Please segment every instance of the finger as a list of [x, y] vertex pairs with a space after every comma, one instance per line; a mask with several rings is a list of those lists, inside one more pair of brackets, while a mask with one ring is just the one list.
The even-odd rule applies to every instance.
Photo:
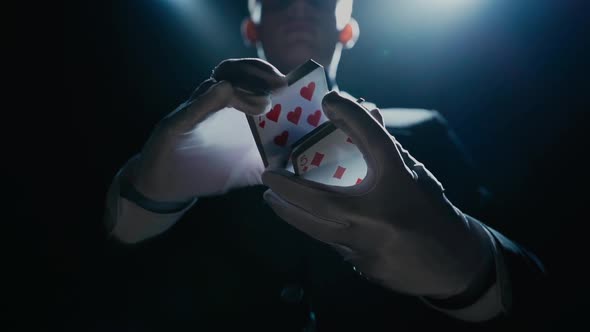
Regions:
[[423, 165], [413, 157], [409, 152], [409, 151], [404, 148], [403, 147], [397, 140], [395, 143], [406, 165], [411, 168], [414, 166], [419, 165]]
[[376, 108], [370, 111], [371, 116], [381, 124], [381, 126], [385, 126], [384, 123], [383, 117], [379, 110], [379, 109]]
[[[343, 187], [330, 186], [301, 178], [283, 169], [273, 169], [265, 171], [262, 175], [262, 182], [285, 200], [295, 205], [321, 216], [327, 211], [327, 206], [331, 203], [337, 203], [339, 197], [343, 197], [341, 193]], [[332, 209], [339, 204], [333, 204]]]
[[365, 104], [364, 106], [365, 100], [364, 98], [358, 98], [356, 101], [359, 105], [369, 112], [373, 118], [379, 122], [383, 127], [384, 125], [384, 121], [382, 115], [377, 107], [369, 111], [369, 109]]
[[415, 159], [399, 142], [395, 142], [405, 163], [411, 171], [413, 178], [418, 180], [420, 183], [425, 185], [429, 188], [435, 192], [443, 192], [445, 189], [441, 182], [426, 168], [424, 164]]
[[270, 108], [271, 100], [269, 95], [255, 95], [248, 93], [245, 91], [234, 88], [234, 95], [229, 104], [232, 107], [247, 114], [252, 115], [259, 115], [263, 113]]
[[229, 59], [222, 62], [213, 70], [212, 77], [218, 81], [225, 80], [230, 82], [237, 89], [256, 95], [267, 95], [275, 91], [287, 86], [287, 81], [285, 76], [275, 67], [263, 60], [252, 58], [247, 58], [243, 59]]
[[191, 101], [202, 95], [205, 92], [213, 85], [218, 82], [214, 78], [209, 78], [201, 83], [195, 90], [191, 95], [188, 100]]
[[314, 215], [305, 210], [290, 203], [284, 200], [278, 195], [271, 190], [267, 190], [263, 196], [265, 200], [277, 215], [283, 220], [295, 228], [320, 241], [328, 243], [342, 241], [348, 227], [346, 223], [334, 220], [325, 219]]
[[364, 108], [353, 100], [341, 96], [335, 90], [325, 95], [322, 101], [323, 110], [327, 117], [340, 129], [350, 136], [357, 146], [363, 155], [367, 163], [369, 170], [373, 170], [377, 176], [382, 175], [385, 169], [389, 170], [394, 169], [407, 171], [399, 152], [396, 147], [395, 141], [381, 124]]
[[212, 113], [228, 106], [234, 94], [232, 85], [226, 81], [221, 81], [212, 85], [203, 93], [199, 97], [180, 106], [178, 110], [166, 117], [163, 121], [171, 130], [182, 132], [186, 132], [191, 130], [199, 123], [203, 121], [206, 117]]

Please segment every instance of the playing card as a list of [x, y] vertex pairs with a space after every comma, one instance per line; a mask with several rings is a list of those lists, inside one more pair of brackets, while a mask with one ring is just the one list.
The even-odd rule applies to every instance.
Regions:
[[325, 184], [339, 186], [351, 186], [359, 183], [365, 178], [367, 170], [366, 163], [360, 151], [356, 146], [351, 138], [342, 131], [334, 126], [331, 122], [326, 122], [322, 126], [300, 139], [295, 145], [291, 158], [295, 173], [304, 178]]
[[322, 112], [321, 102], [324, 96], [328, 91], [324, 67], [312, 60], [310, 60], [287, 75], [288, 87], [275, 94], [271, 95], [271, 105], [265, 114], [258, 116], [248, 116], [248, 121], [259, 151], [265, 166], [278, 167], [284, 167], [288, 165], [293, 143], [328, 120]]

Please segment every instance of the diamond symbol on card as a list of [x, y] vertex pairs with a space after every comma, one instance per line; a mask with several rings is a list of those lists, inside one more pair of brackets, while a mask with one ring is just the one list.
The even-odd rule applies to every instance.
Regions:
[[311, 162], [311, 166], [312, 165], [319, 167], [325, 155], [318, 152], [316, 152]]
[[346, 170], [346, 168], [339, 166], [338, 166], [333, 176], [334, 178], [341, 179], [344, 174]]

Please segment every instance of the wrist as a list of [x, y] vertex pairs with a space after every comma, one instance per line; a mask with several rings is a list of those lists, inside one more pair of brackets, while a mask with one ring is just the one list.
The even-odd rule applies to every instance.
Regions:
[[170, 185], [165, 176], [157, 173], [154, 174], [150, 169], [150, 167], [145, 167], [142, 162], [141, 155], [136, 155], [128, 165], [126, 165], [120, 175], [121, 183], [125, 185], [131, 185], [132, 188], [127, 187], [124, 189], [131, 189], [132, 191], [136, 191], [149, 200], [157, 202], [184, 202], [191, 201], [193, 197], [188, 196], [180, 197], [177, 195], [171, 195]]
[[460, 309], [471, 305], [479, 300], [496, 282], [496, 270], [493, 245], [485, 229], [478, 222], [468, 219], [470, 225], [474, 231], [474, 236], [476, 236], [482, 248], [478, 266], [473, 270], [474, 272], [468, 277], [464, 287], [456, 293], [448, 296], [440, 297], [422, 297], [430, 304], [443, 309]]
[[196, 200], [196, 198], [189, 199], [180, 201], [155, 199], [146, 195], [134, 184], [133, 177], [123, 175], [120, 179], [120, 196], [132, 202], [138, 206], [148, 211], [160, 214], [171, 214], [180, 212], [191, 206]]

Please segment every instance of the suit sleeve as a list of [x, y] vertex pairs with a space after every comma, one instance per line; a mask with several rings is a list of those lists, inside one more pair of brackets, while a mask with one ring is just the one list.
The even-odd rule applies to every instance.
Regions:
[[490, 285], [478, 291], [481, 295], [476, 297], [475, 301], [459, 306], [444, 301], [434, 302], [427, 299], [422, 299], [427, 305], [448, 315], [465, 321], [478, 322], [491, 321], [491, 324], [507, 322], [512, 320], [529, 321], [542, 312], [542, 305], [543, 301], [539, 295], [546, 292], [545, 277], [545, 269], [538, 257], [517, 243], [509, 239], [497, 231], [481, 223], [469, 216], [465, 216], [483, 227], [488, 235], [493, 248], [494, 258], [494, 267]]
[[[448, 126], [444, 118], [437, 112], [432, 112], [431, 118], [404, 130], [389, 129], [389, 130], [415, 158], [423, 163], [441, 182], [449, 199], [473, 221], [482, 226], [488, 235], [493, 248], [495, 265], [493, 275], [485, 288], [479, 290], [479, 295], [469, 302], [447, 304], [443, 301], [433, 301], [422, 299], [427, 305], [448, 315], [465, 321], [480, 322], [487, 321], [493, 324], [516, 320], [531, 320], [542, 311], [542, 294], [546, 291], [545, 268], [539, 259], [531, 252], [516, 242], [509, 239], [498, 231], [468, 215], [474, 215], [485, 220], [494, 216], [504, 216], [507, 220], [500, 220], [493, 225], [503, 224], [514, 219], [504, 213], [491, 213], [490, 208], [493, 198], [481, 183], [473, 162], [466, 152], [457, 136]], [[419, 136], [419, 139], [412, 139], [408, 136]]]

